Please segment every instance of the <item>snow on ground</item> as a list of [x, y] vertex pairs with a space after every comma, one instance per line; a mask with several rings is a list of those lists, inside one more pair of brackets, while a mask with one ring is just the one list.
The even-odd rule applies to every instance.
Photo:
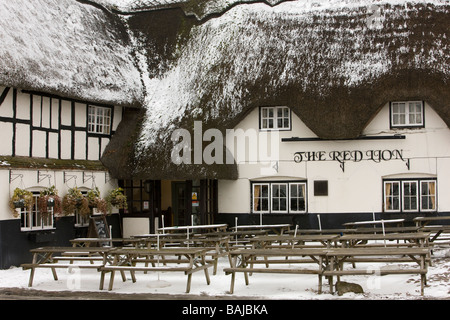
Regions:
[[[210, 272], [211, 283], [207, 286], [203, 271], [193, 274], [190, 294], [185, 293], [187, 277], [182, 272], [136, 273], [137, 282], [133, 284], [128, 272], [126, 283], [121, 280], [120, 273], [116, 275], [112, 292], [123, 294], [139, 293], [158, 294], [165, 294], [181, 296], [197, 295], [229, 298], [242, 296], [256, 299], [277, 300], [322, 300], [341, 299], [364, 300], [377, 300], [450, 299], [450, 250], [449, 246], [434, 249], [432, 262], [427, 275], [427, 284], [424, 297], [420, 296], [420, 275], [354, 276], [343, 276], [340, 280], [360, 284], [366, 293], [362, 294], [347, 293], [342, 296], [330, 294], [328, 283], [324, 278], [323, 294], [317, 294], [318, 280], [317, 275], [255, 274], [249, 277], [249, 286], [245, 285], [243, 274], [237, 274], [234, 295], [229, 294], [231, 276], [224, 273], [222, 269], [228, 266], [228, 258], [220, 258], [217, 275], [213, 275], [211, 267]], [[70, 272], [65, 269], [57, 269], [58, 281], [54, 280], [50, 269], [36, 269], [32, 290], [55, 291], [100, 292], [99, 287], [100, 274], [94, 269], [80, 269]], [[28, 283], [30, 271], [16, 267], [6, 270], [0, 270], [0, 288], [28, 288]], [[106, 289], [109, 282], [109, 274], [104, 281]], [[389, 265], [377, 265], [382, 268], [389, 268]], [[371, 268], [371, 264], [367, 264], [367, 268]], [[358, 269], [364, 266], [360, 263]]]

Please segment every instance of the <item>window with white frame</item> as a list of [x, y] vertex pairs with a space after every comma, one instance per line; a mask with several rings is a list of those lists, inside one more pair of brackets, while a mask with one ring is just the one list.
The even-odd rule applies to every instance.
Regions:
[[104, 107], [89, 105], [88, 110], [88, 132], [91, 133], [106, 134], [110, 134], [111, 130], [111, 111], [112, 109], [108, 107]]
[[252, 213], [306, 213], [306, 182], [254, 182], [252, 185]]
[[400, 102], [392, 102], [390, 110], [391, 116], [391, 127], [424, 127], [424, 122], [423, 101], [402, 101]]
[[436, 179], [400, 179], [398, 180], [385, 180], [383, 184], [384, 186], [384, 212], [425, 212], [436, 211]]
[[33, 204], [30, 211], [27, 207], [21, 209], [20, 215], [21, 215], [21, 231], [34, 230], [39, 230], [50, 229], [54, 228], [53, 223], [54, 219], [53, 218], [53, 208], [50, 208], [49, 213], [44, 215], [39, 212], [38, 200], [40, 193], [38, 192], [33, 192]]
[[291, 112], [289, 108], [284, 106], [275, 106], [271, 107], [260, 107], [260, 130], [291, 130]]

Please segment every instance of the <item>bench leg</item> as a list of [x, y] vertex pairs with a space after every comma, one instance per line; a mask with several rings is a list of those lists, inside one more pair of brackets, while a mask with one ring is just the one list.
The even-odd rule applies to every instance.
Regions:
[[230, 294], [233, 294], [234, 292], [235, 276], [235, 272], [232, 272], [231, 277], [230, 292]]
[[28, 286], [28, 287], [32, 287], [33, 280], [34, 278], [35, 268], [31, 268], [29, 281]]
[[189, 293], [190, 291], [191, 283], [192, 273], [190, 273], [189, 275], [188, 273], [187, 285], [186, 289], [186, 293]]
[[55, 281], [59, 280], [58, 279], [57, 275], [56, 270], [55, 268], [51, 268], [53, 276]]
[[103, 290], [104, 284], [105, 275], [105, 271], [101, 271], [100, 282], [99, 286], [99, 290]]
[[318, 281], [319, 279], [318, 284], [318, 294], [321, 294], [322, 292], [322, 275], [320, 274], [317, 276], [319, 277]]
[[113, 287], [114, 278], [115, 274], [115, 271], [113, 270], [111, 270], [111, 273], [109, 286], [108, 290], [111, 291]]

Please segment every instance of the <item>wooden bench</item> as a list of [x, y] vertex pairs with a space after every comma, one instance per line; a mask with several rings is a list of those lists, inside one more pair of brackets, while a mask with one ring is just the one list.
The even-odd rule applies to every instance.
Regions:
[[[34, 279], [35, 270], [39, 268], [51, 268], [54, 280], [58, 280], [56, 269], [61, 268], [65, 269], [70, 268], [77, 268], [84, 269], [88, 268], [93, 269], [97, 269], [103, 265], [107, 260], [106, 256], [111, 249], [112, 248], [98, 247], [43, 247], [30, 250], [33, 255], [32, 262], [30, 263], [21, 264], [22, 270], [31, 270], [28, 286], [31, 287]], [[82, 264], [72, 264], [73, 261], [90, 261], [91, 263], [86, 265]], [[102, 261], [102, 264], [93, 264], [93, 260]], [[68, 261], [72, 263], [58, 263], [58, 261]], [[54, 254], [61, 254], [61, 256], [53, 257]]]
[[[122, 274], [122, 280], [127, 281], [123, 275], [124, 271], [129, 271], [133, 282], [136, 282], [135, 272], [139, 271], [148, 272], [183, 272], [187, 277], [186, 293], [190, 292], [192, 274], [199, 271], [204, 271], [207, 284], [210, 284], [208, 268], [214, 266], [205, 260], [206, 251], [200, 248], [186, 248], [145, 249], [118, 249], [111, 252], [114, 257], [112, 265], [105, 265], [100, 267], [101, 276], [99, 289], [103, 291], [104, 283], [105, 273], [111, 272], [108, 290], [112, 290], [114, 281], [115, 272], [119, 270]], [[147, 263], [145, 266], [138, 266], [137, 264], [142, 262]], [[171, 263], [175, 263], [178, 266], [166, 266]], [[187, 263], [187, 265], [180, 266], [181, 263]], [[167, 258], [167, 256], [173, 256], [176, 258]], [[148, 263], [152, 263], [152, 266], [148, 266]], [[164, 265], [160, 266], [161, 262]]]
[[[429, 248], [338, 248], [331, 249], [325, 254], [329, 263], [327, 270], [323, 271], [323, 276], [328, 276], [331, 293], [333, 290], [333, 276], [338, 276], [338, 282], [341, 276], [356, 275], [366, 275], [371, 274], [375, 275], [402, 274], [419, 274], [421, 277], [421, 295], [424, 295], [424, 288], [426, 284], [426, 276], [428, 268], [427, 260], [429, 255]], [[372, 268], [361, 269], [353, 268], [344, 270], [344, 262], [366, 262], [373, 263], [386, 262], [390, 263], [397, 262], [402, 262], [402, 267], [398, 267], [386, 269]], [[411, 267], [405, 268], [404, 264], [408, 262], [413, 263], [418, 265], [418, 267]]]
[[[322, 249], [241, 249], [239, 250], [232, 250], [229, 255], [230, 263], [230, 267], [224, 269], [225, 274], [231, 274], [230, 294], [234, 293], [235, 277], [236, 272], [244, 272], [245, 284], [249, 284], [248, 274], [257, 273], [299, 274], [316, 274], [319, 278], [319, 294], [322, 290], [322, 274], [326, 266], [323, 259], [326, 251]], [[292, 264], [301, 264], [304, 263], [313, 263], [317, 264], [317, 268], [292, 268]], [[280, 264], [286, 264], [290, 265], [290, 269], [278, 268], [272, 268], [268, 266], [273, 263]], [[268, 263], [266, 268], [254, 268], [253, 265], [259, 263]], [[291, 257], [295, 257], [295, 259], [285, 259], [286, 256]], [[265, 261], [257, 260], [258, 257], [263, 258]], [[275, 260], [267, 260], [271, 258], [275, 258]]]

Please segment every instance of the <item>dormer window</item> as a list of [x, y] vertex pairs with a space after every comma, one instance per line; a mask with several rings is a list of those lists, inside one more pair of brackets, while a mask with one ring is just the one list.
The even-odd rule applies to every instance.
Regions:
[[291, 112], [289, 108], [284, 106], [273, 106], [269, 107], [260, 107], [260, 130], [291, 130]]
[[391, 118], [391, 127], [394, 128], [417, 127], [424, 127], [424, 110], [422, 101], [400, 101], [398, 102], [391, 102], [390, 112]]

